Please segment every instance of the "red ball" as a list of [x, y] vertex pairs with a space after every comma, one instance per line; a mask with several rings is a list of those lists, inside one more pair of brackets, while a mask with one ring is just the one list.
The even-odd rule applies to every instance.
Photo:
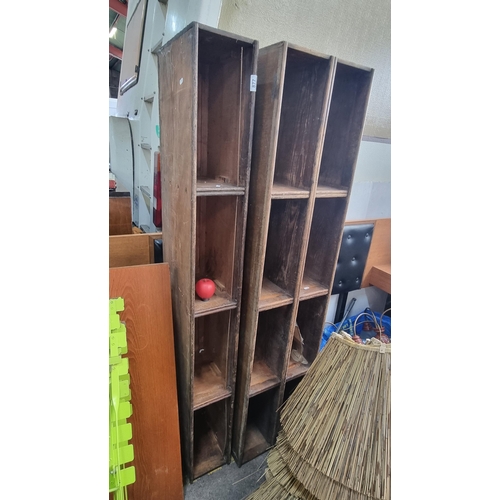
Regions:
[[205, 301], [209, 299], [214, 295], [216, 288], [215, 283], [210, 279], [206, 278], [202, 278], [196, 283], [195, 290], [200, 299]]

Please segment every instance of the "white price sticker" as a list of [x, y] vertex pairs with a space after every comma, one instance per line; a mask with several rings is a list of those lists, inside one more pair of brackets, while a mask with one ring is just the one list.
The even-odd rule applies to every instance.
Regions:
[[250, 91], [252, 92], [256, 92], [257, 86], [257, 76], [256, 74], [252, 74], [250, 77]]

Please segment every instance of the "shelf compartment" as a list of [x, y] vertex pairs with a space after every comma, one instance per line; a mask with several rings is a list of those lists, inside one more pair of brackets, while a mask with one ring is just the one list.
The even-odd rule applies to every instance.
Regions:
[[228, 415], [229, 398], [194, 411], [194, 418], [193, 462], [193, 477], [196, 478], [228, 462], [226, 458]]
[[225, 179], [197, 178], [196, 191], [197, 196], [215, 196], [230, 195], [241, 196], [245, 194], [245, 188], [242, 186], [238, 186], [227, 183]]
[[284, 291], [276, 285], [266, 278], [264, 277], [260, 296], [258, 309], [261, 311], [293, 303], [293, 297]]
[[246, 125], [242, 122], [242, 112], [246, 112], [250, 98], [249, 93], [250, 70], [254, 47], [252, 44], [233, 39], [217, 33], [199, 30], [198, 64], [197, 154], [197, 177], [200, 181], [206, 178], [220, 180], [234, 187], [245, 189], [246, 179], [246, 172], [241, 172], [240, 166], [247, 158], [243, 139]]
[[315, 138], [321, 135], [322, 122], [321, 118], [325, 101], [325, 94], [328, 87], [333, 58], [321, 56], [299, 50], [288, 45], [286, 53], [286, 60], [280, 118], [280, 127], [278, 137], [274, 177], [274, 183], [310, 191], [314, 175], [318, 142]]
[[271, 194], [271, 199], [296, 199], [309, 198], [310, 194], [310, 190], [306, 189], [298, 188], [278, 183], [274, 183], [272, 187]]
[[292, 311], [292, 306], [286, 306], [275, 309], [259, 312], [252, 371], [251, 375], [249, 395], [255, 395], [280, 384], [283, 367], [283, 355], [286, 350]]
[[304, 300], [315, 297], [329, 294], [329, 287], [315, 280], [309, 276], [304, 276], [302, 280], [300, 291], [300, 296], [299, 300]]
[[219, 291], [214, 299], [206, 301], [197, 301], [195, 308], [197, 314], [207, 309], [211, 311], [211, 307], [229, 307], [233, 302], [233, 283], [235, 272], [235, 262], [237, 223], [240, 218], [242, 198], [229, 196], [198, 197], [196, 205], [196, 249], [195, 282], [202, 278], [209, 278], [219, 283]]
[[[313, 283], [317, 286], [327, 290], [327, 295], [330, 291], [342, 236], [342, 230], [347, 204], [347, 198], [321, 198], [315, 200], [307, 251], [302, 284], [302, 288], [309, 283]], [[301, 300], [314, 295], [306, 294], [306, 290], [301, 291]]]
[[194, 367], [193, 394], [193, 406], [195, 410], [231, 395], [231, 389], [228, 380], [228, 374], [230, 370], [230, 361], [227, 354], [230, 348], [229, 336], [231, 317], [231, 312], [224, 312], [200, 317], [195, 319]]
[[308, 200], [272, 200], [269, 221], [263, 276], [289, 296], [293, 297], [298, 276], [300, 256], [306, 222], [307, 206]]
[[286, 402], [293, 393], [302, 380], [303, 380], [303, 376], [299, 376], [295, 378], [286, 382], [285, 387], [284, 393], [283, 402]]
[[[294, 379], [305, 374], [318, 355], [322, 335], [325, 318], [329, 301], [329, 295], [324, 296], [311, 299], [300, 302], [297, 314], [296, 322], [303, 340], [302, 351], [301, 353], [307, 362], [307, 364], [300, 363], [292, 359], [292, 353], [290, 353], [286, 378], [287, 381]], [[292, 349], [297, 347], [298, 343], [293, 342]]]
[[373, 75], [373, 70], [338, 61], [336, 67], [334, 82], [325, 138], [320, 167], [318, 185], [325, 186], [342, 190], [347, 190], [346, 186], [351, 186], [358, 154]]
[[195, 300], [194, 308], [195, 310], [195, 317], [198, 317], [223, 311], [228, 310], [234, 309], [238, 306], [235, 300], [234, 300], [226, 293], [216, 290], [215, 294], [208, 300], [204, 301], [200, 299], [196, 295]]
[[243, 457], [243, 462], [249, 461], [262, 453], [271, 447], [274, 443], [274, 439], [278, 413], [277, 412], [279, 393], [279, 386], [249, 398]]
[[348, 194], [348, 189], [342, 187], [338, 188], [334, 188], [326, 185], [318, 185], [316, 191], [315, 198], [346, 198]]
[[249, 395], [252, 396], [258, 394], [266, 390], [279, 385], [280, 381], [279, 377], [274, 373], [264, 361], [260, 360], [255, 360], [253, 364], [252, 372], [251, 377]]
[[[258, 42], [193, 22], [178, 33], [158, 50], [160, 136], [160, 152], [166, 168], [162, 169], [163, 233], [168, 240], [163, 246], [163, 261], [171, 265], [173, 315], [175, 339], [183, 469], [186, 479], [190, 481], [230, 460], [236, 360], [240, 321], [244, 249], [248, 202], [255, 100], [257, 94], [249, 89], [250, 76], [257, 73]], [[212, 279], [218, 287], [214, 296], [206, 302], [196, 298], [195, 283], [202, 278]], [[199, 345], [205, 343], [212, 349], [211, 356], [200, 352]], [[209, 331], [221, 331], [219, 340], [210, 338]], [[223, 330], [209, 324], [219, 320], [223, 326]]]

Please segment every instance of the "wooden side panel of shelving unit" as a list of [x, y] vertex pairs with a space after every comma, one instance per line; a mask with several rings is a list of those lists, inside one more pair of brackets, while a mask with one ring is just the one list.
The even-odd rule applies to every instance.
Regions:
[[196, 68], [198, 39], [197, 30], [193, 26], [177, 36], [163, 47], [158, 56], [159, 69], [160, 149], [162, 161], [161, 179], [162, 191], [162, 208], [163, 234], [169, 235], [169, 244], [163, 244], [163, 261], [169, 263], [171, 270], [173, 313], [179, 391], [179, 406], [182, 437], [182, 453], [185, 469], [188, 473], [192, 470], [193, 452], [192, 442], [193, 428], [193, 416], [191, 410], [193, 398], [193, 375], [192, 370], [194, 317], [191, 312], [194, 307], [194, 287], [193, 264], [195, 256], [195, 213], [193, 209], [196, 196], [195, 186], [196, 160], [196, 152], [195, 148], [197, 117], [197, 72]]

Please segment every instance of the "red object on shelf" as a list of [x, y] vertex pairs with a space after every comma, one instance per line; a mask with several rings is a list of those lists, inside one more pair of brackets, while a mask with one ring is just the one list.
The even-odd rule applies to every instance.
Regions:
[[116, 180], [109, 179], [109, 190], [115, 190], [116, 188]]
[[160, 152], [154, 152], [155, 169], [153, 191], [153, 224], [158, 228], [162, 228], [162, 212], [161, 189], [161, 184], [160, 161]]
[[208, 300], [214, 295], [216, 287], [214, 282], [210, 279], [207, 278], [203, 278], [196, 282], [195, 290], [200, 299], [204, 301]]

